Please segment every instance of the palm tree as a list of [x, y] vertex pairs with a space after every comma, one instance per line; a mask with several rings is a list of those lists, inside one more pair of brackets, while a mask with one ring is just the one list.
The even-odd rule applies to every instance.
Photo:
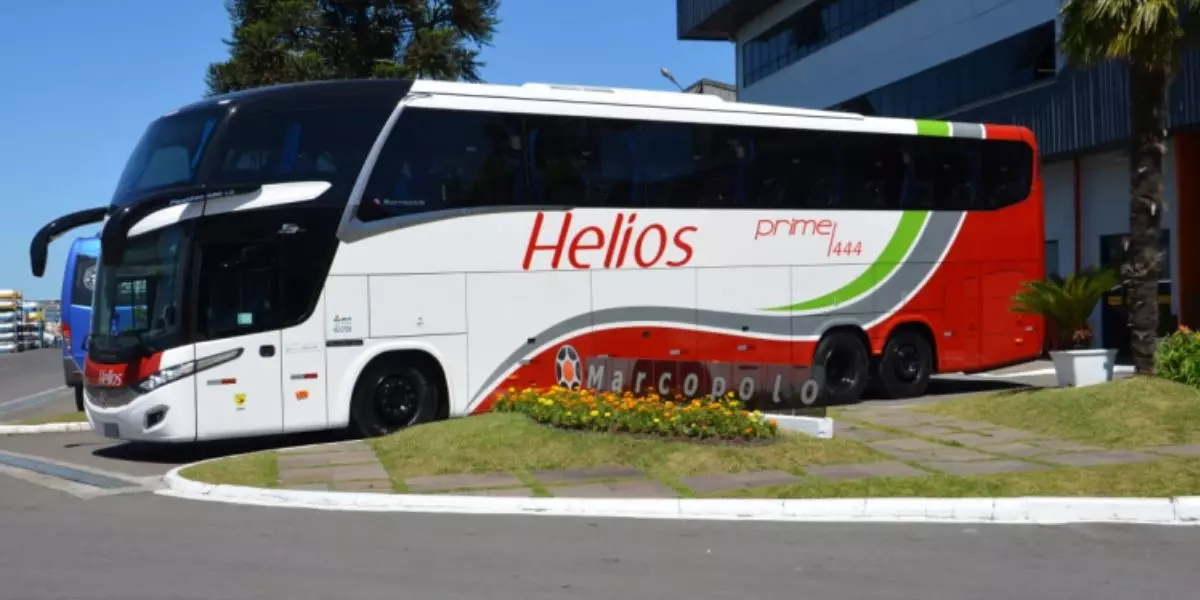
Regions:
[[1059, 47], [1072, 66], [1086, 68], [1111, 59], [1124, 60], [1129, 66], [1131, 139], [1130, 143], [1131, 194], [1128, 251], [1120, 272], [1129, 294], [1129, 322], [1132, 353], [1137, 373], [1152, 374], [1158, 324], [1158, 286], [1163, 258], [1159, 245], [1162, 213], [1165, 207], [1162, 174], [1167, 135], [1168, 89], [1175, 73], [1185, 38], [1198, 31], [1194, 17], [1200, 13], [1200, 0], [1064, 0], [1060, 12], [1063, 32]]

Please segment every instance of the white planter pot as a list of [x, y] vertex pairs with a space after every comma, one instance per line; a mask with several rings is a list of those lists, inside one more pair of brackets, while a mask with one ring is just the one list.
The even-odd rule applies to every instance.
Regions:
[[1053, 351], [1049, 353], [1053, 362], [1059, 387], [1079, 387], [1112, 381], [1117, 349], [1089, 349], [1083, 350]]

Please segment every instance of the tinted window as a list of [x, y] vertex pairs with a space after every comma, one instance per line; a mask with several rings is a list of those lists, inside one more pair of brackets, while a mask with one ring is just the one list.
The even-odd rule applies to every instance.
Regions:
[[534, 204], [590, 207], [613, 206], [619, 207], [636, 205], [637, 155], [639, 140], [638, 123], [633, 121], [546, 116], [527, 117], [530, 164], [531, 199]]
[[526, 197], [524, 170], [524, 138], [521, 116], [467, 111], [447, 111], [420, 109], [406, 109], [390, 135], [376, 164], [358, 210], [359, 218], [368, 221], [399, 215], [455, 208], [523, 204]]
[[903, 196], [911, 183], [913, 154], [911, 144], [904, 138], [896, 136], [883, 136], [871, 134], [843, 134], [841, 138], [842, 165], [841, 174], [841, 194], [834, 207], [847, 209], [884, 210], [897, 208], [904, 205]]
[[378, 108], [343, 107], [325, 107], [266, 114], [235, 114], [217, 149], [212, 149], [216, 163], [210, 175], [210, 185], [275, 183], [293, 181], [325, 181], [348, 189], [355, 182], [364, 161], [388, 116], [390, 110]]
[[992, 141], [982, 144], [982, 195], [980, 208], [999, 208], [1017, 203], [1029, 195], [1031, 190], [1034, 165], [1032, 148], [1025, 143], [1005, 141]]
[[91, 256], [77, 255], [74, 272], [72, 276], [71, 306], [91, 307], [95, 285], [97, 259]]
[[793, 208], [826, 207], [833, 205], [837, 194], [838, 175], [837, 134], [828, 132], [796, 130], [764, 130], [757, 132], [753, 165], [749, 185], [753, 195], [749, 206], [761, 208]]
[[745, 184], [746, 171], [753, 153], [753, 137], [748, 131], [737, 128], [683, 123], [643, 123], [641, 129], [643, 191], [648, 207], [696, 207], [725, 208], [745, 205], [747, 194]]
[[739, 127], [548, 116], [500, 115], [480, 112], [407, 109], [385, 145], [357, 212], [366, 221], [431, 211], [488, 206], [562, 206], [597, 207], [838, 209], [843, 210], [983, 210], [1007, 206], [1026, 198], [1032, 178], [1032, 149], [1023, 143], [935, 137]]
[[159, 119], [149, 126], [128, 160], [120, 178], [111, 203], [119, 205], [124, 204], [139, 196], [164, 187], [190, 184], [193, 180], [204, 149], [216, 125], [224, 117], [225, 109], [191, 111]]
[[979, 207], [976, 202], [980, 163], [979, 147], [981, 143], [972, 140], [932, 137], [918, 137], [915, 144], [917, 154], [916, 167], [916, 184], [912, 203], [903, 207], [908, 208], [950, 210], [968, 210]]

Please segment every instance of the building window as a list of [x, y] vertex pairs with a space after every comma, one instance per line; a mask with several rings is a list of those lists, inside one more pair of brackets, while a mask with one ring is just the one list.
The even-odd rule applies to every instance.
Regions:
[[743, 86], [748, 86], [855, 32], [916, 1], [912, 0], [817, 0], [744, 45], [743, 52]]
[[1045, 245], [1044, 257], [1045, 263], [1045, 274], [1047, 278], [1055, 278], [1060, 276], [1059, 266], [1060, 262], [1059, 249], [1059, 242], [1056, 240], [1046, 240]]
[[838, 104], [834, 109], [869, 115], [904, 117], [934, 117], [952, 112], [956, 109], [1056, 77], [1055, 28], [1051, 21], [976, 51]]

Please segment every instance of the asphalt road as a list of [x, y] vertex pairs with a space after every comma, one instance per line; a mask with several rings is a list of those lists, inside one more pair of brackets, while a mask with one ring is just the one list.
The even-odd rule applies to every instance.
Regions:
[[0, 422], [64, 413], [74, 410], [74, 401], [72, 391], [63, 387], [62, 349], [50, 348], [20, 353], [0, 355]]
[[1092, 600], [1142, 598], [1193, 600], [1200, 583], [1194, 560], [1200, 528], [1077, 526], [1068, 527], [844, 524], [801, 525], [562, 518], [348, 513], [243, 507], [171, 499], [144, 493], [81, 500], [15, 479], [0, 485], [0, 598], [222, 599], [229, 598], [373, 598], [527, 600], [539, 598], [674, 598], [903, 600], [1048, 598]]
[[[0, 465], [0, 598], [204, 598], [410, 598], [516, 600], [543, 598], [818, 598], [939, 600], [1038, 598], [1103, 600], [1136, 598], [1193, 599], [1200, 584], [1194, 550], [1200, 546], [1200, 528], [1117, 526], [992, 526], [972, 525], [798, 524], [356, 513], [246, 507], [172, 499], [152, 494], [158, 475], [177, 464], [260, 448], [332, 440], [336, 434], [281, 437], [258, 441], [169, 447], [114, 443], [90, 433], [0, 437], [0, 455], [35, 457], [64, 466], [127, 479], [129, 488], [105, 491]], [[949, 380], [940, 382], [933, 395], [943, 397], [1011, 383]]]

